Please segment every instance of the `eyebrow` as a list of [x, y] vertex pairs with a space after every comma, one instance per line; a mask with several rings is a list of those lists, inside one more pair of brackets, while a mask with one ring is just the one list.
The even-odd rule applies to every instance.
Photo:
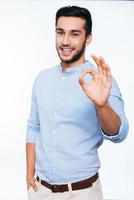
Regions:
[[[75, 30], [70, 30], [70, 32], [76, 32], [81, 33], [81, 31], [79, 30], [77, 30], [73, 29]], [[56, 31], [63, 31], [64, 33], [64, 29], [60, 28], [56, 28]]]

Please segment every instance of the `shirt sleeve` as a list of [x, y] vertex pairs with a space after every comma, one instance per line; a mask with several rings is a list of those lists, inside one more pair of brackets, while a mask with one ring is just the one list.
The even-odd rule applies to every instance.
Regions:
[[127, 118], [126, 117], [124, 110], [124, 102], [119, 88], [114, 78], [113, 78], [112, 82], [112, 86], [110, 94], [109, 101], [110, 105], [116, 113], [117, 113], [121, 120], [121, 123], [118, 133], [114, 134], [115, 135], [110, 135], [110, 136], [107, 134], [101, 129], [101, 131], [104, 137], [104, 139], [107, 139], [115, 143], [118, 143], [123, 141], [127, 136], [129, 127]]
[[26, 138], [26, 143], [35, 143], [38, 135], [40, 131], [40, 125], [37, 106], [37, 101], [35, 91], [35, 82], [34, 82], [32, 90], [31, 101], [31, 109], [29, 117], [27, 121], [27, 125]]

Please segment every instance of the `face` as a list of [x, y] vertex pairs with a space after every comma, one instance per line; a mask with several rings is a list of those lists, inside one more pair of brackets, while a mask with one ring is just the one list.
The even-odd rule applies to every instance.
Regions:
[[84, 60], [85, 50], [86, 45], [90, 42], [90, 37], [92, 36], [86, 36], [86, 32], [84, 28], [85, 22], [85, 20], [78, 17], [60, 17], [57, 22], [56, 31], [56, 48], [59, 56], [62, 62], [68, 64], [77, 62], [78, 64]]

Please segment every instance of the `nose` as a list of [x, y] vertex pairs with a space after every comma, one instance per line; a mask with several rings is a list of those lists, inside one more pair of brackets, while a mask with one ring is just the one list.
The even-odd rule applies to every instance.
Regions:
[[63, 42], [62, 40], [63, 45], [67, 45], [70, 44], [70, 40], [69, 35], [65, 35], [63, 38]]

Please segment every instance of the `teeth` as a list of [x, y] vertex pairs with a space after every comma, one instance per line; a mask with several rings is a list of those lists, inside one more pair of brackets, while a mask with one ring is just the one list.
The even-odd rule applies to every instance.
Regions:
[[60, 48], [61, 52], [61, 53], [63, 56], [67, 56], [71, 55], [71, 54], [73, 50], [72, 48], [66, 47], [62, 47]]
[[72, 50], [68, 48], [67, 48], [63, 48], [63, 50]]

